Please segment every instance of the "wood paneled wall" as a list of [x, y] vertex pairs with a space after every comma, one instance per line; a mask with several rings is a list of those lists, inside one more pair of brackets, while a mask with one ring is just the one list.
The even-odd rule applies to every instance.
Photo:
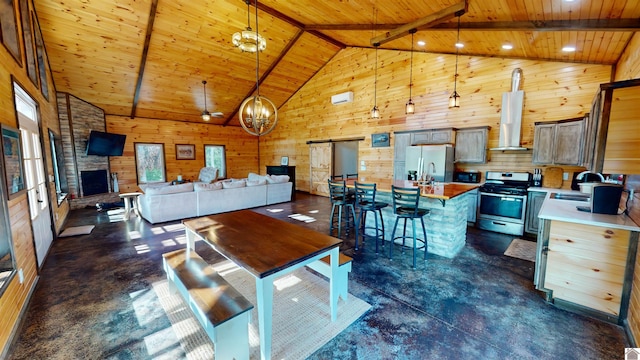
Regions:
[[[168, 181], [175, 180], [179, 174], [186, 180], [196, 180], [200, 170], [204, 165], [204, 145], [225, 145], [226, 154], [227, 178], [245, 178], [249, 172], [266, 174], [265, 166], [274, 164], [258, 163], [258, 145], [260, 141], [260, 151], [263, 151], [263, 139], [248, 134], [240, 127], [224, 127], [215, 125], [187, 123], [178, 121], [173, 121], [138, 118], [132, 119], [127, 117], [113, 116], [106, 116], [107, 132], [118, 133], [127, 135], [123, 156], [117, 157], [109, 157], [111, 172], [117, 172], [121, 192], [139, 191], [137, 183], [134, 142], [163, 143], [166, 167], [166, 176]], [[176, 160], [175, 149], [175, 144], [195, 144], [196, 156], [195, 160]]]
[[[341, 52], [280, 109], [280, 121], [273, 133], [266, 136], [267, 144], [261, 148], [261, 162], [276, 163], [283, 156], [289, 156], [289, 164], [297, 166], [297, 189], [309, 191], [309, 150], [306, 141], [315, 140], [366, 137], [365, 141], [360, 143], [359, 159], [365, 161], [366, 171], [360, 171], [361, 179], [374, 182], [388, 182], [393, 172], [393, 133], [391, 146], [386, 148], [371, 148], [371, 134], [378, 133], [432, 128], [490, 126], [488, 148], [498, 146], [502, 92], [511, 91], [511, 73], [517, 67], [524, 71], [521, 87], [525, 92], [522, 132], [522, 145], [529, 148], [533, 146], [534, 123], [579, 117], [589, 111], [591, 102], [599, 84], [609, 82], [611, 78], [611, 66], [460, 56], [457, 90], [463, 98], [459, 109], [448, 109], [448, 98], [453, 90], [455, 56], [414, 52], [413, 83], [413, 100], [416, 105], [416, 114], [408, 116], [404, 114], [404, 106], [409, 97], [409, 52], [378, 50], [377, 103], [382, 115], [381, 119], [371, 119], [369, 113], [374, 104], [375, 49], [347, 48]], [[490, 152], [488, 164], [459, 166], [466, 170], [532, 170], [531, 151], [521, 152]], [[355, 102], [337, 105], [331, 105], [331, 95], [353, 90]]]
[[615, 81], [619, 81], [640, 78], [640, 33], [636, 32], [633, 36], [631, 40], [620, 58], [619, 62], [617, 63], [615, 75]]
[[[20, 320], [19, 316], [26, 306], [29, 297], [36, 283], [38, 274], [27, 198], [26, 193], [8, 202], [8, 206], [14, 254], [18, 268], [23, 271], [24, 280], [21, 284], [17, 275], [12, 280], [0, 298], [0, 357], [2, 357], [14, 335]], [[55, 99], [55, 89], [45, 53], [46, 76], [48, 83], [48, 99], [43, 96], [38, 85], [34, 84], [27, 75], [24, 45], [22, 38], [21, 22], [18, 21], [19, 40], [22, 56], [20, 64], [11, 56], [4, 46], [0, 46], [0, 123], [18, 127], [17, 117], [15, 111], [13, 88], [13, 81], [17, 82], [38, 103], [38, 107], [43, 138], [43, 149], [46, 161], [45, 166], [46, 170], [49, 175], [53, 174], [47, 131], [49, 128], [59, 133], [57, 110]], [[59, 208], [55, 196], [55, 184], [50, 183], [49, 201], [55, 218], [54, 227], [59, 232], [68, 214], [69, 208], [63, 203]], [[29, 0], [29, 10], [34, 8]], [[16, 8], [18, 1], [12, 1]]]

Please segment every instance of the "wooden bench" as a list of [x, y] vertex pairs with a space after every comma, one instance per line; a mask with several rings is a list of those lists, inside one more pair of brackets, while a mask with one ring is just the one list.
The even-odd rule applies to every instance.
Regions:
[[[352, 268], [352, 258], [341, 253], [339, 255], [339, 263], [337, 279], [339, 297], [340, 296], [346, 303], [348, 299], [348, 275]], [[331, 273], [330, 261], [330, 257], [328, 256], [307, 265], [306, 266], [327, 277], [330, 277]]]
[[171, 289], [180, 293], [214, 344], [214, 354], [216, 359], [249, 359], [249, 350], [248, 325], [253, 305], [223, 278], [206, 262], [193, 251], [188, 253], [184, 250], [179, 250], [163, 254], [163, 265], [168, 278]]

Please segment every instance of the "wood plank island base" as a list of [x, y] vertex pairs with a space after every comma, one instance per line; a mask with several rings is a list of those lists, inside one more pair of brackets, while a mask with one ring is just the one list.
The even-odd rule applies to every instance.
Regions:
[[[420, 207], [431, 210], [429, 214], [424, 217], [427, 232], [428, 252], [452, 259], [466, 244], [468, 196], [477, 196], [472, 190], [477, 189], [480, 185], [449, 183], [445, 183], [435, 186], [428, 186], [418, 185], [415, 181], [403, 180], [396, 180], [392, 183], [394, 186], [411, 188], [420, 187], [421, 191]], [[377, 189], [376, 201], [386, 202], [390, 205], [382, 210], [385, 230], [384, 239], [390, 241], [396, 217], [393, 212], [392, 203], [391, 187], [380, 184]], [[375, 226], [374, 219], [370, 216], [366, 221], [368, 226]], [[411, 235], [411, 227], [407, 226], [406, 234]], [[396, 236], [403, 230], [399, 227], [396, 232]], [[354, 182], [348, 182], [347, 186], [353, 186]], [[422, 238], [420, 229], [417, 237]]]

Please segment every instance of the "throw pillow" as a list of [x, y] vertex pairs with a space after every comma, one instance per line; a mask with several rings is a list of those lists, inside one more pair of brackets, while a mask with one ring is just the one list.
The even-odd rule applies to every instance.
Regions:
[[267, 182], [270, 183], [285, 183], [289, 181], [289, 175], [268, 175], [267, 178]]
[[208, 183], [200, 183], [200, 182], [194, 184], [194, 191], [208, 191], [219, 190], [223, 189], [223, 187], [222, 182]]
[[212, 183], [217, 179], [218, 173], [218, 169], [215, 167], [204, 167], [200, 170], [199, 177], [199, 181], [207, 183]]
[[267, 176], [260, 175], [255, 173], [249, 173], [247, 179], [250, 181], [267, 181]]
[[237, 188], [246, 187], [246, 181], [244, 180], [236, 180], [234, 181], [226, 181], [222, 182], [223, 188], [224, 189]]
[[169, 182], [160, 182], [156, 183], [150, 183], [140, 184], [138, 185], [142, 192], [146, 193], [148, 188], [149, 189], [154, 188], [158, 188], [171, 185], [171, 183]]

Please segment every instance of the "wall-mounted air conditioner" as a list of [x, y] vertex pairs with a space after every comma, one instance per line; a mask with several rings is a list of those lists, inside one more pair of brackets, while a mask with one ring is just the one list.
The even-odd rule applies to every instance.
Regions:
[[332, 104], [336, 105], [337, 104], [348, 103], [353, 102], [353, 92], [350, 91], [348, 92], [337, 94], [332, 96], [331, 99]]

